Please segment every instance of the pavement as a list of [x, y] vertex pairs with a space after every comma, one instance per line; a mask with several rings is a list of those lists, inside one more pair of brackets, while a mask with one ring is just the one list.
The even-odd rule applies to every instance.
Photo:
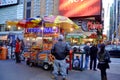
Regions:
[[[51, 71], [46, 71], [39, 67], [30, 67], [26, 65], [24, 61], [22, 63], [18, 64], [16, 64], [14, 60], [0, 60], [0, 80], [52, 80], [51, 77], [52, 76]], [[70, 72], [69, 70], [68, 76], [68, 80], [101, 80], [100, 76], [100, 72], [98, 69], [97, 71], [89, 70], [79, 71], [75, 70], [71, 70]], [[108, 80], [119, 80], [120, 78], [120, 59], [114, 59], [116, 60], [112, 59], [112, 63], [110, 65], [110, 69], [107, 70], [107, 72]], [[60, 79], [58, 80], [61, 80], [61, 76], [59, 76]]]

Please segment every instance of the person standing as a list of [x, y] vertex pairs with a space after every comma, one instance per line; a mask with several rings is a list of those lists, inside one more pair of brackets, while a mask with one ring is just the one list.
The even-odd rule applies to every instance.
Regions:
[[101, 72], [101, 80], [107, 80], [107, 76], [106, 69], [107, 69], [111, 68], [109, 66], [110, 61], [111, 63], [110, 58], [110, 56], [108, 51], [105, 50], [105, 44], [101, 44], [100, 49], [100, 51], [98, 53], [98, 61], [99, 61], [97, 66], [98, 70], [99, 68]]
[[85, 56], [85, 64], [84, 69], [88, 69], [89, 59], [90, 47], [90, 42], [87, 42], [85, 48], [84, 46]]
[[17, 37], [15, 47], [15, 51], [16, 63], [20, 63], [21, 62], [20, 58], [21, 46], [20, 39], [18, 38]]
[[20, 41], [21, 47], [21, 55], [24, 51], [25, 45], [23, 40]]
[[64, 43], [64, 39], [63, 35], [60, 35], [58, 38], [58, 42], [56, 42], [53, 46], [51, 50], [51, 53], [55, 58], [53, 66], [53, 72], [52, 72], [54, 76], [54, 80], [58, 80], [58, 73], [59, 75], [58, 71], [60, 71], [60, 73], [62, 76], [63, 80], [66, 80], [67, 74], [66, 58], [66, 57], [69, 53], [70, 49], [69, 45], [65, 42]]
[[[98, 49], [96, 44], [92, 44], [94, 45], [90, 48], [90, 69], [91, 71], [93, 66], [93, 70], [96, 71], [96, 67], [97, 59], [97, 55]], [[94, 62], [94, 66], [93, 64]]]

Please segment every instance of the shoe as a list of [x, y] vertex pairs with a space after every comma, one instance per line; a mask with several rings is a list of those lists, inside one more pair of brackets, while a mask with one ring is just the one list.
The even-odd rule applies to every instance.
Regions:
[[64, 80], [68, 80], [65, 78], [61, 79]]
[[90, 70], [92, 70], [91, 67]]
[[57, 77], [53, 76], [51, 76], [52, 80], [58, 80]]
[[97, 69], [94, 69], [94, 71], [97, 71]]
[[56, 76], [54, 79], [54, 80], [58, 80]]

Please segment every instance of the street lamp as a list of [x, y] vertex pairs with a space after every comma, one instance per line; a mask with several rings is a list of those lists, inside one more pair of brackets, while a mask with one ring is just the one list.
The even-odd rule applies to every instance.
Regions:
[[22, 28], [18, 27], [18, 31], [19, 30]]
[[70, 28], [71, 33], [73, 30], [73, 28]]
[[8, 28], [10, 29], [11, 27], [9, 24]]

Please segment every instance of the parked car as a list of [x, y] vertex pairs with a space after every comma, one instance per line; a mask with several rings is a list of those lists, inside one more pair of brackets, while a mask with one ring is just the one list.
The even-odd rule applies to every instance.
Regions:
[[109, 51], [111, 57], [119, 57], [120, 59], [120, 45], [108, 45], [104, 48], [108, 51]]

